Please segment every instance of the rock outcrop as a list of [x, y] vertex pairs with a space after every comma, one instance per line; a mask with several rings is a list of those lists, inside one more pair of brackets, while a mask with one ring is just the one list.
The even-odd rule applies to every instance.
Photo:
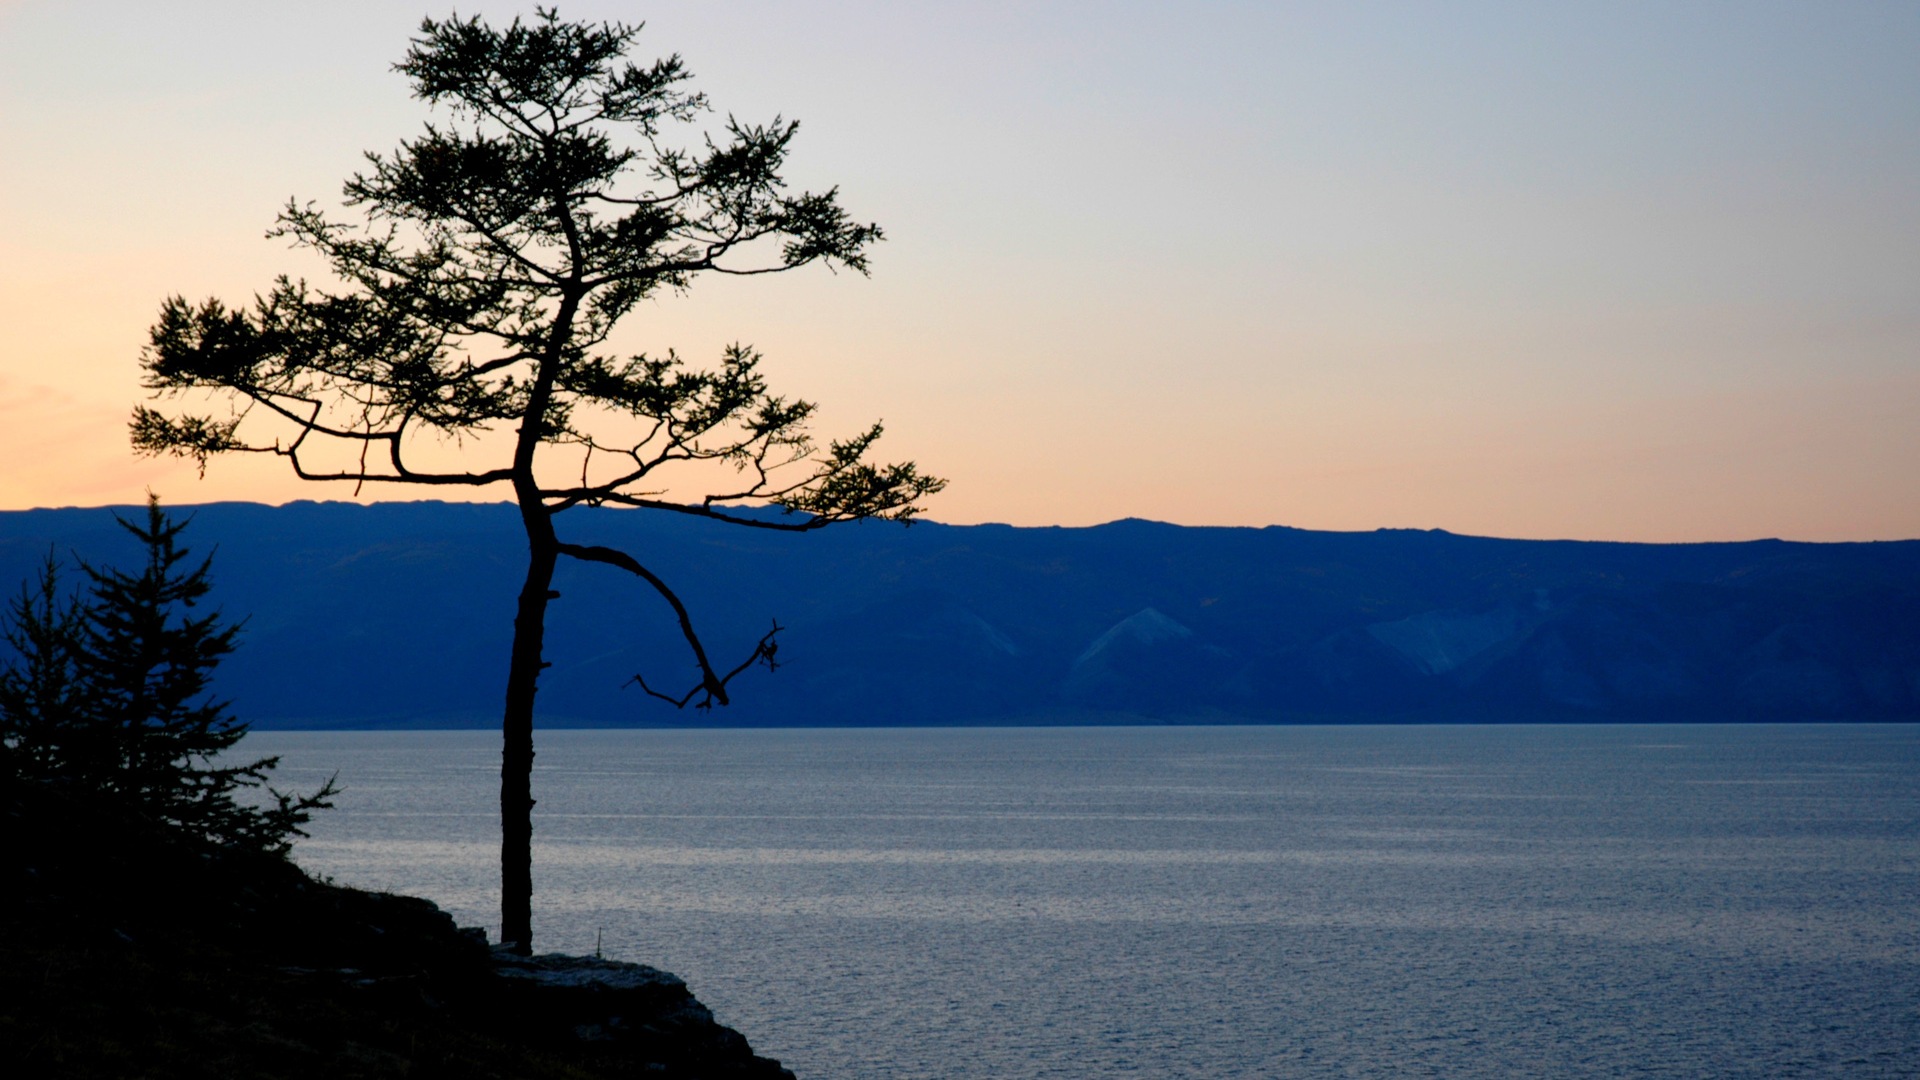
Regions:
[[528, 1039], [566, 1050], [572, 1058], [588, 1059], [616, 1071], [629, 1070], [648, 1075], [779, 1080], [793, 1080], [793, 1074], [772, 1061], [754, 1056], [745, 1037], [719, 1023], [679, 977], [644, 965], [556, 954], [524, 958], [497, 951], [486, 1004], [504, 1020], [517, 1025]]
[[745, 1037], [719, 1024], [678, 977], [641, 965], [567, 956], [514, 957], [488, 948], [482, 931], [458, 928], [447, 914], [420, 898], [360, 891], [313, 880], [285, 859], [189, 845], [154, 824], [112, 812], [92, 792], [0, 780], [0, 1033], [0, 1075], [11, 1077], [387, 1077], [560, 1078], [641, 1076], [666, 1080], [793, 1080], [777, 1062], [755, 1056]]

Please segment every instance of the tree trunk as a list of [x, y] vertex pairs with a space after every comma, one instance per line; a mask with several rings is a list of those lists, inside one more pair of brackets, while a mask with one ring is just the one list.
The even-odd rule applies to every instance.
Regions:
[[531, 955], [532, 813], [533, 720], [538, 678], [543, 667], [544, 619], [549, 601], [557, 595], [550, 588], [560, 548], [551, 517], [534, 476], [534, 458], [543, 433], [564, 343], [570, 339], [571, 324], [581, 299], [576, 280], [562, 299], [544, 357], [531, 383], [526, 410], [518, 431], [512, 473], [516, 498], [529, 544], [529, 566], [517, 605], [503, 723], [502, 779], [500, 801], [502, 829], [501, 867], [502, 943], [518, 955]]
[[544, 620], [557, 558], [550, 521], [540, 514], [543, 531], [529, 525], [530, 561], [517, 607], [504, 714], [500, 802], [502, 830], [501, 865], [502, 911], [501, 942], [520, 955], [531, 955], [531, 872], [532, 810], [531, 773], [534, 759], [533, 720], [537, 682], [543, 663]]

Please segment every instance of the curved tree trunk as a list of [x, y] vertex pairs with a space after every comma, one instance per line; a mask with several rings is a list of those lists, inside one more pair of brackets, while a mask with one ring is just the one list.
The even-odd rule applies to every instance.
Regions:
[[544, 620], [557, 558], [557, 545], [550, 521], [542, 509], [528, 516], [529, 565], [517, 607], [504, 714], [500, 797], [502, 893], [501, 942], [520, 955], [531, 955], [531, 873], [532, 809], [531, 774], [535, 753], [533, 743], [533, 712], [539, 674], [543, 667]]
[[581, 294], [576, 278], [568, 287], [557, 312], [543, 358], [531, 382], [526, 410], [518, 431], [511, 480], [529, 544], [529, 566], [517, 605], [503, 723], [502, 781], [500, 799], [502, 830], [501, 867], [502, 943], [519, 955], [531, 955], [531, 876], [533, 725], [538, 676], [543, 668], [544, 620], [549, 601], [558, 595], [550, 589], [560, 544], [534, 474], [535, 457], [545, 426], [563, 348], [568, 341]]

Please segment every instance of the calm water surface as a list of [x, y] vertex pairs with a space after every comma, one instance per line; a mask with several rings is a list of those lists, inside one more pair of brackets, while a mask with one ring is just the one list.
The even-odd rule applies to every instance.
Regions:
[[[547, 732], [538, 737], [535, 932], [540, 950], [604, 953], [676, 971], [726, 1021], [807, 1080], [866, 1078], [1481, 1076], [1920, 1076], [1920, 726], [1530, 726]], [[467, 924], [497, 928], [497, 733], [259, 733], [247, 746], [285, 755], [282, 778], [307, 784], [337, 769], [347, 792], [296, 851], [301, 864], [345, 883], [427, 895]]]

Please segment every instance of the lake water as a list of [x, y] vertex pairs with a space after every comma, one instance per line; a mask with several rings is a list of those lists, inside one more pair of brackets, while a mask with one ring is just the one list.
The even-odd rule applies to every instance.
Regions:
[[[1508, 726], [545, 732], [538, 737], [535, 946], [639, 961], [677, 972], [723, 1020], [808, 1080], [881, 1078], [1495, 1076], [1920, 1076], [1920, 726]], [[497, 928], [497, 733], [258, 733], [245, 746], [286, 755], [281, 779], [310, 784], [337, 768], [346, 793], [295, 852], [301, 864], [344, 883], [426, 895], [466, 924]]]

